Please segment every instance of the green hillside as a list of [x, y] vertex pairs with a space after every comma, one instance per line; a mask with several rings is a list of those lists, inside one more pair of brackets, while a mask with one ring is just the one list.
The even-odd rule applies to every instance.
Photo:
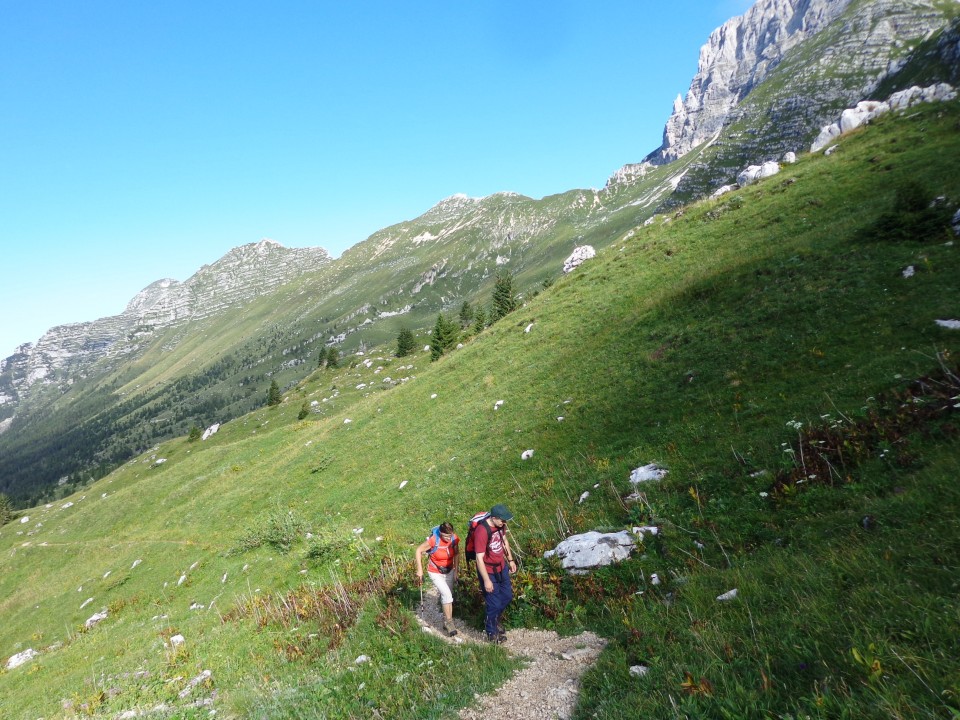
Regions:
[[[517, 663], [498, 647], [451, 646], [421, 632], [413, 618], [412, 553], [432, 525], [449, 518], [462, 534], [467, 517], [502, 500], [517, 514], [510, 528], [523, 562], [508, 623], [570, 631], [590, 627], [611, 642], [585, 681], [577, 717], [956, 717], [960, 712], [960, 550], [957, 417], [960, 333], [935, 322], [960, 318], [960, 252], [949, 223], [960, 199], [960, 102], [891, 115], [845, 138], [831, 156], [809, 156], [755, 186], [686, 208], [649, 225], [625, 223], [623, 213], [582, 231], [583, 241], [607, 249], [436, 364], [427, 353], [396, 359], [389, 342], [335, 370], [317, 370], [286, 391], [283, 403], [230, 420], [208, 441], [166, 441], [74, 496], [23, 511], [0, 531], [0, 661], [32, 648], [40, 655], [0, 676], [0, 718], [113, 717], [135, 710], [154, 717], [413, 718], [448, 717], [507, 678]], [[568, 577], [541, 553], [570, 533], [656, 524], [661, 530], [627, 561], [588, 576]], [[631, 501], [630, 471], [653, 461], [670, 472]], [[479, 606], [464, 593], [457, 610], [479, 623]], [[87, 630], [84, 621], [104, 609], [108, 617]], [[715, 597], [735, 587], [737, 598], [721, 603]], [[643, 678], [628, 673], [638, 663], [650, 668]]]

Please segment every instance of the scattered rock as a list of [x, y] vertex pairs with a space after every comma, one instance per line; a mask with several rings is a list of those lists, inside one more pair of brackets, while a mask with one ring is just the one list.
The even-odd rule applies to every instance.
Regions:
[[635, 548], [635, 542], [631, 533], [624, 531], [616, 533], [603, 533], [593, 531], [586, 533], [572, 536], [563, 541], [554, 549], [544, 552], [544, 558], [556, 556], [561, 560], [561, 566], [572, 574], [584, 574], [595, 568], [609, 565], [627, 558]]
[[906, 279], [915, 276], [915, 266], [911, 265], [907, 267], [902, 271], [902, 277]]
[[642, 677], [646, 675], [649, 671], [649, 667], [645, 665], [636, 665], [630, 667], [629, 672], [632, 676], [638, 677]]
[[494, 410], [498, 410], [503, 404], [504, 402], [503, 400], [499, 400], [495, 402], [494, 406]]
[[647, 465], [637, 468], [632, 471], [629, 479], [631, 483], [635, 485], [644, 482], [661, 480], [669, 472], [654, 463], [652, 463]]
[[582, 504], [590, 495], [590, 491], [584, 491], [581, 495], [579, 499], [578, 504]]
[[192, 679], [178, 695], [180, 699], [186, 698], [197, 686], [206, 681], [212, 676], [211, 670], [205, 670]]
[[170, 637], [170, 646], [175, 647], [185, 644], [185, 638], [182, 634], [178, 634]]
[[16, 654], [9, 658], [6, 664], [6, 669], [11, 670], [30, 661], [40, 654], [32, 648], [23, 651], [20, 653]]
[[521, 459], [523, 460], [527, 460], [533, 457], [534, 453], [534, 449], [529, 449], [524, 451], [521, 455]]
[[944, 328], [957, 330], [960, 329], [960, 320], [951, 319], [947, 320], [937, 319], [936, 324]]
[[768, 161], [759, 166], [753, 164], [739, 173], [737, 177], [737, 183], [740, 187], [744, 187], [764, 178], [774, 175], [780, 172], [780, 164], [774, 161]]
[[719, 601], [727, 601], [735, 599], [737, 596], [738, 592], [736, 588], [734, 588], [720, 595], [715, 598]]
[[217, 433], [220, 427], [220, 423], [215, 423], [207, 428], [201, 436], [201, 440], [205, 440]]
[[589, 245], [583, 245], [575, 248], [572, 254], [565, 260], [563, 268], [563, 273], [569, 273], [585, 261], [594, 257], [596, 253], [595, 249]]
[[108, 617], [108, 614], [106, 610], [96, 613], [85, 621], [84, 627], [88, 629], [93, 627]]
[[402, 490], [407, 484], [408, 482], [407, 480], [403, 480], [399, 485], [398, 489]]

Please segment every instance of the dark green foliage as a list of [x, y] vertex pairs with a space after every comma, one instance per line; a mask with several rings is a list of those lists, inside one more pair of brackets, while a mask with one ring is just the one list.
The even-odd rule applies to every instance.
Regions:
[[300, 421], [308, 417], [310, 411], [309, 408], [309, 403], [306, 401], [304, 401], [297, 416]]
[[469, 301], [464, 301], [459, 312], [459, 320], [461, 328], [465, 329], [472, 324], [474, 317], [474, 311]]
[[441, 312], [438, 316], [431, 338], [431, 360], [434, 361], [440, 358], [445, 352], [454, 347], [458, 340], [460, 328], [457, 323], [449, 319]]
[[416, 341], [412, 331], [405, 327], [400, 329], [397, 339], [397, 347], [395, 356], [399, 358], [413, 354], [415, 350]]
[[340, 352], [336, 347], [332, 346], [328, 348], [326, 360], [326, 367], [330, 369], [335, 369], [340, 367]]
[[4, 525], [12, 518], [13, 510], [10, 500], [7, 495], [0, 493], [0, 526]]
[[941, 241], [949, 226], [951, 213], [949, 208], [944, 201], [936, 199], [918, 182], [908, 180], [896, 189], [892, 210], [881, 215], [875, 223], [861, 231], [860, 236], [863, 240], [906, 241]]
[[518, 308], [519, 304], [515, 293], [513, 277], [508, 271], [499, 271], [496, 276], [492, 299], [491, 318], [491, 323], [496, 322]]
[[483, 306], [478, 306], [475, 312], [473, 327], [473, 334], [478, 334], [484, 330], [487, 324], [487, 314]]
[[201, 429], [195, 425], [191, 427], [188, 439], [189, 442], [195, 442], [201, 439], [202, 435]]
[[273, 379], [268, 391], [267, 404], [269, 406], [276, 406], [280, 404], [282, 400], [282, 396], [278, 385], [275, 379]]

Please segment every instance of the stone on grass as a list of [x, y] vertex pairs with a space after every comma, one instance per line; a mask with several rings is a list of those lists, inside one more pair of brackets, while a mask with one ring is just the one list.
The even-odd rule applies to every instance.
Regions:
[[949, 320], [937, 319], [936, 324], [942, 327], [955, 330], [960, 329], [960, 320], [950, 319]]
[[178, 695], [180, 699], [186, 698], [196, 687], [210, 678], [212, 674], [210, 670], [205, 670], [192, 679]]
[[534, 453], [534, 449], [529, 449], [524, 451], [521, 455], [521, 459], [523, 460], [527, 460], [533, 457]]
[[637, 677], [642, 677], [646, 675], [649, 671], [649, 667], [644, 665], [636, 665], [630, 667], [629, 671], [630, 675]]
[[630, 482], [635, 485], [644, 482], [660, 480], [669, 472], [660, 467], [655, 463], [650, 464], [636, 468], [631, 473], [630, 478]]
[[734, 588], [720, 595], [715, 598], [719, 601], [727, 601], [735, 599], [737, 596], [738, 592], [736, 588]]
[[633, 536], [627, 530], [616, 533], [603, 533], [593, 531], [573, 536], [563, 541], [553, 550], [546, 551], [543, 556], [547, 558], [556, 556], [560, 559], [562, 567], [572, 574], [584, 574], [595, 568], [606, 566], [624, 560], [633, 552], [635, 545]]
[[589, 245], [583, 245], [575, 248], [572, 254], [565, 260], [563, 268], [563, 273], [568, 273], [580, 265], [586, 260], [595, 257], [596, 253], [595, 249]]
[[88, 629], [93, 627], [108, 617], [108, 614], [106, 610], [96, 613], [85, 621], [84, 627]]
[[7, 670], [11, 670], [22, 665], [38, 656], [38, 652], [31, 648], [14, 655], [7, 660], [6, 667]]

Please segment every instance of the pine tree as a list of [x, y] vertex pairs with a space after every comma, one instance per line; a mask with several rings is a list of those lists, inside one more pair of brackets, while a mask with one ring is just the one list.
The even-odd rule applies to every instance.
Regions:
[[298, 420], [304, 420], [309, 414], [309, 403], [306, 401], [304, 401], [298, 414]]
[[475, 314], [473, 326], [473, 332], [476, 336], [485, 329], [487, 322], [487, 314], [482, 306], [478, 306]]
[[416, 341], [412, 331], [404, 327], [399, 332], [397, 339], [397, 349], [395, 355], [399, 358], [414, 354]]
[[474, 316], [474, 311], [469, 301], [464, 301], [459, 312], [459, 319], [461, 328], [465, 329], [472, 324]]
[[202, 432], [198, 426], [195, 425], [191, 427], [188, 438], [188, 442], [195, 442], [201, 439], [202, 435]]
[[498, 271], [495, 279], [495, 283], [493, 293], [493, 302], [491, 312], [491, 324], [499, 320], [514, 310], [518, 308], [518, 302], [514, 293], [513, 282], [513, 277], [508, 271]]
[[459, 333], [459, 328], [457, 324], [449, 319], [442, 313], [439, 313], [431, 338], [431, 360], [434, 361], [440, 358], [444, 353], [455, 345], [458, 339]]
[[0, 526], [1, 526], [9, 522], [13, 515], [13, 510], [11, 502], [8, 496], [0, 492]]
[[272, 407], [280, 404], [282, 400], [280, 389], [275, 379], [272, 379], [268, 394], [267, 405]]
[[326, 361], [326, 367], [333, 369], [339, 368], [340, 352], [334, 346], [330, 346], [328, 349]]

